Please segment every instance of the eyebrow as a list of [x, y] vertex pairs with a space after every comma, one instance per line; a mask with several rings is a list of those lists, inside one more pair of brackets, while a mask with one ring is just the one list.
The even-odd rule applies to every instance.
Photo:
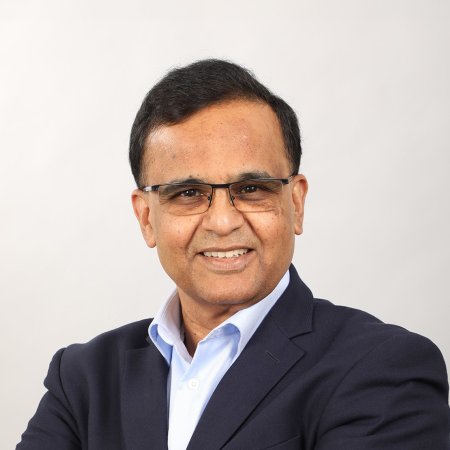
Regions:
[[270, 178], [271, 178], [271, 176], [268, 172], [261, 170], [256, 170], [258, 171], [244, 172], [239, 174], [234, 180], [237, 181], [242, 181], [248, 179]]
[[[230, 182], [236, 182], [245, 180], [250, 179], [271, 178], [271, 176], [268, 172], [261, 170], [255, 170], [257, 171], [243, 172], [232, 178]], [[182, 178], [174, 179], [163, 184], [170, 184], [174, 183], [181, 184], [188, 184], [209, 183], [203, 179], [192, 177]]]

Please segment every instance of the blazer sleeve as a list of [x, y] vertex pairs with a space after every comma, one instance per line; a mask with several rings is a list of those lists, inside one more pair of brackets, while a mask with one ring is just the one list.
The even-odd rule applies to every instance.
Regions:
[[393, 336], [370, 351], [351, 368], [336, 389], [323, 412], [315, 450], [383, 449], [422, 450], [426, 449], [441, 450], [450, 450], [450, 420], [448, 402], [448, 385], [446, 369], [442, 355], [436, 346], [426, 338], [412, 333], [406, 333]]
[[27, 429], [23, 434], [21, 442], [17, 445], [16, 450], [81, 450], [80, 440], [78, 434], [76, 422], [73, 416], [69, 402], [65, 394], [60, 374], [61, 361], [65, 349], [61, 349], [54, 356], [50, 364], [48, 374], [44, 382], [45, 386], [48, 390], [42, 399], [35, 414], [29, 422]]

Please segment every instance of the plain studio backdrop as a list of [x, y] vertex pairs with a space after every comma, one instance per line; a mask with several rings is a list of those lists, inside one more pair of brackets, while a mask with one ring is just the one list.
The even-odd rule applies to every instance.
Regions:
[[294, 263], [315, 296], [368, 311], [388, 323], [396, 323], [433, 339], [450, 364], [449, 313], [450, 150], [448, 145], [450, 109], [450, 4], [447, 0], [319, 1], [273, 1], [253, 0], [156, 2], [152, 1], [33, 1], [1, 0], [0, 5], [0, 186], [1, 206], [0, 237], [1, 358], [0, 387], [2, 430], [0, 448], [13, 448], [44, 391], [42, 383], [54, 351], [73, 342], [84, 342], [102, 332], [152, 315], [174, 287], [159, 265], [155, 251], [146, 247], [131, 209], [130, 194], [134, 186], [127, 160], [128, 140], [132, 122], [145, 93], [168, 69], [207, 57], [228, 58], [251, 69], [262, 82], [292, 105], [300, 117], [304, 154], [301, 170], [309, 180], [304, 232], [297, 240]]

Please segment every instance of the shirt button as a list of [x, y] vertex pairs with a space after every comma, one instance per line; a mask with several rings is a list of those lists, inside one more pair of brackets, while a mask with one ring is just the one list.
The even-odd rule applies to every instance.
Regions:
[[188, 387], [193, 390], [198, 389], [200, 383], [198, 378], [191, 378], [188, 382]]

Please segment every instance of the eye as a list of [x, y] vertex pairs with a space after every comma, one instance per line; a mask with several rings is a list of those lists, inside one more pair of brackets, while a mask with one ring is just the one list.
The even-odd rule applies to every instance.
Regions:
[[190, 188], [185, 190], [177, 192], [174, 196], [183, 197], [187, 197], [187, 198], [191, 197], [195, 197], [203, 195], [204, 194], [197, 189], [193, 188]]
[[241, 186], [240, 187], [238, 191], [237, 194], [249, 194], [257, 192], [261, 187], [257, 185], [253, 184], [249, 184]]
[[232, 185], [231, 191], [233, 196], [250, 201], [265, 199], [273, 194], [277, 194], [281, 189], [281, 183], [277, 180], [270, 180], [266, 179], [264, 180], [248, 180], [243, 182], [237, 183]]
[[247, 182], [241, 184], [237, 184], [235, 187], [236, 191], [236, 195], [240, 195], [242, 196], [260, 194], [271, 192], [275, 189], [272, 182], [262, 181], [253, 181]]
[[202, 200], [209, 195], [209, 190], [207, 186], [199, 185], [177, 185], [173, 184], [164, 186], [164, 189], [160, 189], [160, 199], [164, 202], [189, 202], [198, 201]]

